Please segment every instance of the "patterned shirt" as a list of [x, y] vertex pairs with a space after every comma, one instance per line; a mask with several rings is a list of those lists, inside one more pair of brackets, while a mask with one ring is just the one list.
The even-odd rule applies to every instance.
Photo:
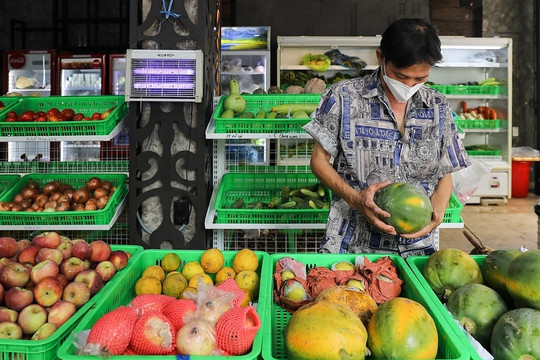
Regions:
[[[303, 128], [334, 158], [333, 167], [350, 186], [359, 191], [370, 185], [386, 181], [409, 183], [424, 191], [427, 196], [431, 197], [440, 179], [450, 173], [469, 166], [470, 162], [456, 129], [451, 110], [445, 97], [425, 85], [408, 101], [403, 137], [398, 128], [390, 105], [379, 80], [379, 69], [370, 75], [340, 82], [329, 87], [323, 94], [314, 118]], [[404, 257], [411, 255], [428, 255], [439, 249], [435, 237], [439, 234], [435, 231], [422, 238], [408, 239], [382, 232], [366, 220], [361, 213], [351, 208], [345, 201], [334, 194], [332, 200], [325, 232], [320, 251], [335, 253], [397, 253]]]

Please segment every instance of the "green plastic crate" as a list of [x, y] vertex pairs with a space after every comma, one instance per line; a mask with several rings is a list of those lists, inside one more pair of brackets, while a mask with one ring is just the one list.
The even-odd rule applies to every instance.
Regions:
[[0, 197], [8, 190], [20, 179], [20, 175], [14, 174], [3, 174], [1, 175], [0, 176]]
[[132, 245], [111, 245], [111, 250], [123, 250], [133, 254], [127, 266], [116, 274], [109, 282], [84, 305], [65, 323], [51, 336], [46, 339], [37, 341], [33, 340], [24, 340], [0, 339], [0, 359], [51, 360], [57, 359], [57, 351], [64, 340], [69, 339], [71, 332], [81, 320], [86, 313], [95, 306], [96, 303], [100, 303], [103, 296], [113, 291], [122, 284], [118, 283], [122, 280], [124, 274], [130, 272], [136, 261], [136, 256], [144, 249], [140, 246]]
[[491, 150], [466, 150], [467, 154], [470, 156], [499, 156], [500, 154], [500, 150], [498, 149], [495, 149]]
[[[357, 256], [365, 255], [370, 261], [375, 261], [384, 256], [389, 256], [398, 270], [398, 275], [403, 281], [401, 296], [414, 300], [424, 306], [435, 322], [439, 337], [439, 345], [436, 359], [452, 359], [469, 360], [469, 355], [462, 350], [460, 341], [447, 323], [440, 317], [435, 305], [410, 269], [403, 258], [398, 255], [374, 254], [321, 254], [311, 253], [301, 254], [279, 253], [270, 255], [270, 261], [272, 265], [271, 274], [274, 274], [276, 262], [283, 257], [288, 256], [301, 262], [308, 266], [324, 266], [330, 268], [332, 264], [341, 261], [347, 261], [354, 262]], [[264, 360], [287, 359], [283, 335], [283, 331], [291, 316], [289, 312], [283, 309], [273, 302], [271, 297], [268, 316], [264, 324], [264, 339], [262, 351], [262, 356]]]
[[84, 187], [88, 179], [92, 177], [97, 176], [104, 180], [110, 181], [117, 189], [110, 198], [105, 208], [100, 210], [84, 211], [31, 212], [21, 211], [12, 212], [10, 211], [0, 211], [0, 224], [5, 225], [36, 226], [37, 225], [55, 225], [59, 226], [66, 225], [108, 225], [112, 219], [118, 206], [127, 194], [127, 176], [123, 174], [61, 174], [28, 174], [24, 176], [8, 191], [0, 198], [0, 201], [5, 201], [10, 202], [19, 191], [32, 179], [38, 183], [40, 187], [50, 181], [57, 180], [70, 185], [77, 189]]
[[[68, 96], [30, 97], [24, 98], [19, 102], [7, 109], [0, 110], [0, 136], [27, 136], [31, 137], [58, 136], [87, 136], [108, 135], [125, 116], [128, 110], [128, 105], [125, 101], [124, 96], [108, 95], [102, 95], [100, 96]], [[73, 109], [76, 113], [80, 112], [90, 117], [95, 111], [101, 113], [113, 107], [115, 108], [105, 120], [74, 121], [46, 122], [5, 122], [5, 116], [8, 111], [15, 111], [19, 115], [25, 111], [47, 111], [52, 108], [57, 108], [61, 111], [67, 108]]]
[[[434, 305], [435, 309], [439, 315], [438, 315], [447, 325], [456, 336], [459, 341], [464, 352], [468, 353], [470, 357], [469, 358], [473, 360], [482, 360], [482, 358], [477, 352], [463, 331], [456, 323], [453, 317], [434, 292], [429, 285], [423, 275], [423, 270], [429, 256], [408, 256], [406, 261], [427, 296]], [[486, 256], [484, 255], [471, 255], [474, 260], [481, 266]]]
[[443, 223], [460, 223], [462, 222], [461, 217], [461, 210], [462, 212], [464, 206], [462, 204], [454, 193], [453, 192], [450, 198], [449, 203], [446, 209], [445, 214], [443, 219]]
[[[83, 318], [73, 331], [77, 333], [91, 328], [94, 323], [103, 315], [120, 306], [129, 304], [135, 296], [134, 286], [146, 267], [159, 264], [161, 259], [168, 253], [173, 252], [178, 254], [183, 262], [198, 261], [204, 250], [151, 250], [143, 250], [138, 256], [134, 266], [129, 271], [124, 273], [120, 285], [100, 299], [99, 303], [90, 311]], [[258, 272], [260, 279], [260, 288], [257, 309], [261, 322], [265, 322], [267, 315], [267, 309], [271, 296], [271, 280], [269, 255], [265, 252], [255, 251], [259, 259], [259, 267]], [[228, 359], [233, 360], [256, 359], [260, 356], [263, 340], [262, 326], [255, 338], [250, 352], [240, 356], [193, 356], [184, 358], [199, 359]], [[59, 358], [64, 360], [93, 359], [100, 359], [95, 356], [84, 356], [76, 354], [76, 348], [69, 339], [60, 346], [57, 354]], [[107, 359], [139, 359], [156, 358], [163, 359], [177, 359], [177, 356], [141, 356], [131, 355], [129, 356], [112, 356]], [[237, 251], [223, 251], [225, 261], [223, 266], [232, 266], [232, 262]]]
[[445, 88], [446, 94], [453, 95], [498, 95], [500, 90], [499, 86], [490, 86], [468, 85], [446, 85]]
[[11, 107], [23, 99], [21, 97], [5, 96], [0, 96], [0, 100], [4, 105], [4, 107], [0, 109], [1, 112], [6, 111], [6, 114], [10, 109]]
[[[312, 119], [308, 118], [283, 118], [265, 119], [243, 118], [222, 118], [221, 115], [224, 110], [224, 102], [227, 96], [222, 96], [214, 112], [215, 128], [215, 133], [304, 133], [302, 126], [308, 123]], [[321, 94], [275, 94], [253, 95], [243, 95], [247, 103], [246, 112], [252, 112], [255, 114], [262, 109], [269, 112], [272, 106], [287, 104], [318, 104], [321, 98]]]
[[[268, 202], [276, 196], [281, 198], [282, 194], [281, 189], [282, 185], [287, 185], [291, 190], [305, 186], [316, 184], [320, 181], [311, 173], [276, 173], [238, 174], [228, 173], [223, 175], [219, 188], [215, 206], [216, 210], [217, 223], [251, 224], [302, 223], [326, 223], [329, 209], [233, 209], [229, 207], [239, 198], [243, 198], [246, 204], [257, 201]], [[330, 192], [326, 190], [327, 198], [330, 199]]]

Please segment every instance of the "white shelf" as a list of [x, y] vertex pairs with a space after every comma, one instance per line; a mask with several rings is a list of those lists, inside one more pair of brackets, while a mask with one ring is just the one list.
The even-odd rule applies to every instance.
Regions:
[[[304, 65], [283, 65], [285, 66], [281, 66], [280, 70], [294, 70], [292, 71], [301, 70], [305, 70], [314, 72], [318, 72]], [[328, 69], [323, 72], [330, 71], [357, 71], [357, 69], [352, 68], [344, 66], [335, 65], [331, 65]], [[364, 70], [374, 70], [378, 68], [378, 66], [373, 65], [369, 66], [369, 65], [361, 69]]]
[[59, 229], [64, 230], [73, 230], [77, 231], [90, 230], [110, 230], [117, 220], [124, 209], [127, 201], [127, 194], [118, 206], [114, 215], [109, 223], [110, 224], [98, 225], [2, 225], [3, 230], [44, 230], [58, 231]]
[[125, 117], [119, 121], [113, 130], [109, 134], [103, 135], [80, 135], [58, 136], [0, 136], [0, 142], [43, 142], [66, 141], [107, 141], [111, 140], [126, 127], [127, 123], [126, 117]]
[[448, 67], [453, 68], [457, 67], [472, 68], [506, 68], [508, 67], [508, 63], [500, 63], [478, 62], [479, 63], [471, 62], [440, 62], [435, 65], [435, 67], [441, 67], [439, 68]]
[[505, 100], [503, 99], [508, 99], [508, 95], [491, 95], [485, 94], [487, 95], [457, 95], [445, 94], [444, 96], [448, 99], [477, 99], [481, 100], [488, 99], [500, 99]]

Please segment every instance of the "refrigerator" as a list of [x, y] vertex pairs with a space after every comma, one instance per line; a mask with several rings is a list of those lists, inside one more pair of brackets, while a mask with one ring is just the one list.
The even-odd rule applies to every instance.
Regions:
[[6, 50], [4, 53], [4, 76], [3, 93], [17, 93], [21, 96], [26, 96], [30, 95], [37, 96], [48, 96], [52, 94], [54, 87], [55, 51], [50, 49], [48, 50]]
[[92, 54], [88, 55], [72, 54], [70, 55], [59, 55], [57, 59], [57, 94], [63, 96], [85, 96], [106, 94], [106, 58], [105, 54]]
[[[107, 94], [106, 83], [107, 74], [106, 69], [106, 54], [65, 54], [57, 56], [57, 94], [63, 96], [90, 96]], [[101, 145], [100, 141], [60, 141], [60, 161], [99, 161], [101, 154]]]
[[[109, 54], [108, 59], [108, 93], [112, 95], [125, 95], [126, 71], [126, 54]], [[110, 141], [101, 143], [101, 159], [110, 159], [127, 158], [129, 151], [129, 135], [128, 128], [124, 128]]]
[[108, 88], [108, 93], [112, 95], [125, 95], [125, 86], [126, 78], [125, 74], [126, 70], [126, 58], [125, 54], [110, 54], [108, 64], [109, 73]]
[[[49, 96], [54, 93], [55, 83], [55, 66], [56, 54], [55, 50], [50, 49], [46, 50], [20, 50], [14, 49], [4, 51], [4, 76], [3, 93], [6, 94], [22, 96]], [[31, 161], [50, 161], [52, 152], [51, 147], [49, 142], [34, 141], [32, 142], [7, 142], [7, 151], [3, 149], [1, 154], [6, 154], [5, 159], [10, 162]]]

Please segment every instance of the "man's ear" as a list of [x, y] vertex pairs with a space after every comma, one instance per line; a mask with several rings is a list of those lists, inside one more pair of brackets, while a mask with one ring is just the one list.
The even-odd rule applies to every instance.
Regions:
[[378, 65], [382, 66], [383, 62], [383, 57], [382, 53], [380, 49], [378, 49], [376, 50], [376, 54], [378, 61]]

